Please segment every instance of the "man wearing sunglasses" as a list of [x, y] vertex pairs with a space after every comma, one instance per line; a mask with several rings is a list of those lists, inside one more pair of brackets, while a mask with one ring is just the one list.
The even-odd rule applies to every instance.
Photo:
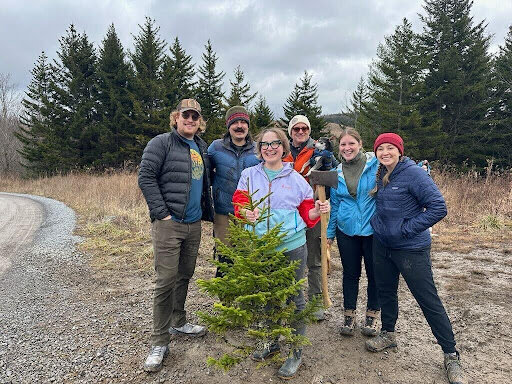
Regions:
[[[290, 152], [282, 161], [293, 163], [293, 168], [307, 179], [306, 175], [310, 168], [309, 163], [315, 149], [315, 141], [310, 137], [311, 125], [308, 118], [303, 115], [296, 115], [290, 120], [288, 128], [288, 133], [290, 137]], [[321, 296], [321, 243], [320, 238], [321, 230], [321, 226], [319, 223], [313, 227], [306, 230], [307, 248], [308, 254], [307, 258], [308, 276], [308, 297], [310, 300], [316, 296]], [[320, 309], [314, 314], [316, 319], [320, 321], [325, 319], [324, 309]]]
[[138, 177], [139, 186], [147, 202], [152, 225], [152, 234], [156, 279], [153, 300], [153, 330], [151, 336], [151, 350], [144, 364], [144, 370], [152, 372], [161, 370], [164, 357], [169, 353], [168, 345], [171, 334], [177, 335], [202, 336], [207, 332], [205, 327], [187, 322], [186, 318], [185, 303], [189, 282], [194, 272], [201, 238], [201, 220], [213, 221], [213, 208], [210, 194], [209, 163], [206, 144], [196, 133], [205, 126], [199, 103], [193, 99], [183, 99], [170, 115], [170, 123], [171, 131], [157, 136], [148, 142], [143, 154]]
[[[248, 111], [242, 106], [232, 106], [226, 113], [225, 118], [227, 131], [223, 138], [214, 140], [208, 149], [212, 172], [212, 184], [214, 207], [215, 212], [214, 219], [214, 236], [226, 244], [227, 229], [229, 225], [229, 214], [234, 214], [234, 208], [232, 202], [232, 198], [237, 186], [242, 171], [246, 168], [256, 165], [260, 162], [255, 153], [255, 148], [249, 130], [250, 119]], [[222, 262], [227, 260], [217, 253], [218, 260]], [[220, 277], [221, 273], [217, 270], [216, 277]]]

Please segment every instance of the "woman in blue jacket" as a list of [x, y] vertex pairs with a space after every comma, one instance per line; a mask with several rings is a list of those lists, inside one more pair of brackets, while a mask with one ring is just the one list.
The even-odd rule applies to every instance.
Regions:
[[337, 169], [338, 175], [338, 188], [332, 191], [330, 196], [332, 214], [329, 222], [327, 236], [331, 245], [336, 236], [343, 267], [343, 279], [344, 323], [340, 333], [349, 337], [354, 334], [356, 319], [356, 311], [359, 283], [361, 272], [361, 261], [363, 258], [368, 280], [366, 315], [360, 331], [367, 336], [375, 336], [377, 332], [377, 321], [380, 309], [373, 270], [373, 258], [372, 253], [373, 231], [370, 224], [370, 220], [375, 210], [375, 203], [373, 197], [369, 194], [375, 185], [375, 177], [378, 164], [373, 152], [363, 152], [361, 136], [354, 128], [348, 128], [342, 131], [339, 146], [339, 151], [341, 162]]
[[371, 222], [374, 232], [373, 252], [375, 273], [381, 310], [382, 329], [377, 337], [366, 341], [366, 348], [373, 352], [379, 352], [396, 346], [395, 326], [398, 315], [398, 292], [399, 275], [401, 274], [423, 313], [432, 331], [444, 353], [444, 363], [450, 383], [463, 383], [464, 380], [451, 324], [434, 284], [430, 257], [431, 237], [428, 229], [447, 215], [446, 205], [442, 194], [427, 173], [408, 158], [403, 156], [404, 146], [402, 138], [395, 133], [383, 133], [374, 142], [374, 150], [380, 164], [377, 172], [376, 187], [372, 192], [375, 198], [376, 210]]

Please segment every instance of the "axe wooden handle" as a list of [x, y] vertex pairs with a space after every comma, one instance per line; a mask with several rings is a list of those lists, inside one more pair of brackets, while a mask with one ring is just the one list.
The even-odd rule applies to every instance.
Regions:
[[[327, 244], [327, 227], [329, 219], [329, 213], [321, 213], [321, 257], [322, 279], [321, 283], [322, 285], [322, 290], [323, 304], [325, 308], [331, 307], [332, 303], [329, 297], [328, 288], [328, 267]], [[321, 185], [317, 185], [317, 190], [319, 199], [322, 203], [326, 201], [325, 186]]]

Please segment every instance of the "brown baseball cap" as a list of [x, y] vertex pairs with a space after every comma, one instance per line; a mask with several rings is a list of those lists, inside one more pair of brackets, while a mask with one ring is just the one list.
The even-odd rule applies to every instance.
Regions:
[[183, 112], [188, 110], [192, 110], [200, 114], [201, 116], [201, 108], [199, 103], [194, 99], [182, 99], [177, 106], [177, 109], [179, 112]]

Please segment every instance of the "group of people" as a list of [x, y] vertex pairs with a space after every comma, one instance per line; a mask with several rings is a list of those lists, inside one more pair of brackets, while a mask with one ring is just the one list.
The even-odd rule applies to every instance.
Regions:
[[[365, 266], [368, 281], [366, 313], [360, 331], [369, 338], [365, 347], [373, 353], [396, 347], [395, 325], [398, 315], [398, 281], [401, 274], [419, 305], [444, 353], [444, 363], [450, 383], [465, 383], [450, 322], [434, 285], [430, 257], [430, 239], [429, 228], [446, 215], [446, 205], [440, 191], [427, 173], [404, 154], [404, 142], [398, 134], [382, 133], [375, 141], [372, 152], [364, 152], [361, 137], [352, 127], [342, 131], [339, 146], [340, 165], [334, 170], [338, 176], [338, 187], [330, 192], [330, 201], [322, 202], [315, 199], [314, 192], [306, 177], [315, 148], [307, 116], [298, 115], [290, 119], [287, 138], [284, 129], [266, 128], [253, 140], [249, 132], [250, 116], [243, 106], [231, 107], [226, 114], [226, 134], [208, 147], [198, 134], [206, 128], [199, 103], [193, 99], [183, 99], [170, 116], [170, 131], [152, 138], [144, 150], [139, 172], [139, 185], [147, 202], [151, 218], [156, 278], [153, 302], [153, 330], [151, 336], [151, 348], [144, 365], [145, 371], [159, 371], [168, 350], [170, 334], [200, 336], [206, 333], [205, 327], [186, 321], [185, 303], [189, 282], [194, 272], [201, 235], [201, 220], [214, 221], [214, 236], [225, 243], [230, 213], [256, 223], [260, 213], [259, 209], [250, 210], [243, 205], [247, 202], [246, 192], [256, 192], [256, 199], [269, 194], [270, 219], [256, 226], [257, 233], [265, 233], [269, 227], [283, 222], [282, 230], [285, 235], [281, 247], [291, 261], [300, 260], [295, 279], [301, 279], [308, 269], [308, 299], [321, 294], [320, 214], [331, 212], [327, 235], [330, 244], [336, 237], [343, 266], [344, 321], [340, 333], [347, 336], [353, 335], [356, 328], [356, 310], [362, 259]], [[302, 350], [294, 349], [278, 371], [279, 378], [288, 379], [294, 377], [302, 362]], [[263, 360], [279, 351], [278, 340], [253, 353], [253, 360]], [[305, 294], [301, 292], [292, 298], [299, 312], [305, 305]], [[306, 334], [306, 325], [293, 324], [296, 334]], [[325, 311], [319, 310], [315, 315], [319, 321], [325, 318]], [[219, 261], [230, 262], [217, 253]]]

